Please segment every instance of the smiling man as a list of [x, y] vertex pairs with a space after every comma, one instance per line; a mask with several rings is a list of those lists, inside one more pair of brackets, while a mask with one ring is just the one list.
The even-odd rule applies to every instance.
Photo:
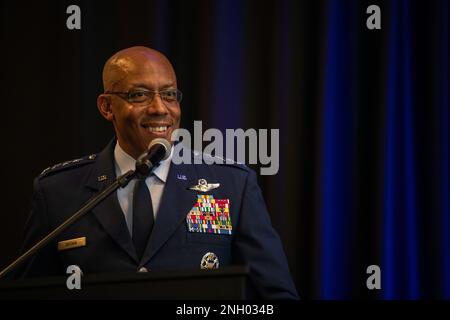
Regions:
[[[286, 299], [298, 298], [280, 239], [273, 228], [254, 172], [245, 166], [238, 164], [174, 164], [170, 157], [160, 163], [150, 176], [132, 181], [125, 187], [119, 189], [63, 233], [34, 257], [19, 273], [24, 276], [64, 275], [68, 265], [78, 265], [83, 273], [126, 272], [147, 272], [155, 270], [191, 269], [196, 268], [211, 269], [232, 265], [246, 265], [250, 268], [251, 297]], [[106, 62], [103, 72], [104, 93], [98, 96], [97, 105], [102, 116], [113, 124], [116, 136], [101, 152], [50, 167], [35, 179], [32, 209], [26, 228], [24, 249], [31, 246], [69, 217], [89, 199], [112, 183], [116, 177], [134, 168], [136, 159], [144, 153], [153, 139], [164, 138], [170, 141], [172, 133], [179, 127], [181, 114], [180, 103], [182, 95], [177, 86], [176, 76], [171, 64], [160, 52], [144, 47], [132, 47], [116, 53]], [[199, 153], [191, 152], [193, 158]]]
[[103, 72], [103, 82], [105, 93], [100, 95], [97, 100], [98, 108], [103, 116], [114, 124], [119, 146], [129, 155], [136, 158], [146, 151], [151, 140], [155, 138], [164, 138], [170, 141], [173, 131], [179, 127], [181, 113], [180, 108], [181, 93], [177, 88], [177, 83], [175, 73], [170, 63], [165, 56], [154, 50], [142, 47], [133, 47], [119, 52], [113, 56], [106, 62]]

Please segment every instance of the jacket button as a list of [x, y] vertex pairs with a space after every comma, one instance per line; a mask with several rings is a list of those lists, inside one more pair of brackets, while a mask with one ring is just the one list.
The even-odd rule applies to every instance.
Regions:
[[144, 267], [142, 267], [138, 269], [138, 272], [148, 272], [148, 269]]

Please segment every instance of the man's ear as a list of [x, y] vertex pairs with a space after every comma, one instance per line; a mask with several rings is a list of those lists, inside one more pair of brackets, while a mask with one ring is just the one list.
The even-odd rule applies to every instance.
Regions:
[[113, 115], [110, 100], [108, 96], [104, 94], [100, 94], [97, 99], [97, 106], [102, 116], [109, 121], [113, 122]]

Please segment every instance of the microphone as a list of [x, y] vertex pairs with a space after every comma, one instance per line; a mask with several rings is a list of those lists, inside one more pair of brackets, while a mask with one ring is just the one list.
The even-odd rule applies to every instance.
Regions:
[[170, 156], [172, 147], [170, 143], [166, 139], [162, 138], [157, 138], [152, 140], [148, 148], [148, 152], [142, 155], [136, 162], [136, 170], [139, 174], [143, 176], [147, 176], [150, 172], [158, 166], [161, 161], [166, 160]]

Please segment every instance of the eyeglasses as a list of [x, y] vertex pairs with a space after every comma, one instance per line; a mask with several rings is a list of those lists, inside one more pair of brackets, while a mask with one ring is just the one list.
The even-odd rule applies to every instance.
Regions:
[[151, 104], [156, 94], [159, 94], [160, 98], [165, 102], [170, 103], [168, 104], [177, 102], [180, 103], [182, 99], [182, 92], [177, 89], [169, 89], [160, 91], [147, 90], [143, 90], [124, 92], [105, 92], [105, 94], [112, 94], [116, 95], [134, 105], [139, 106], [147, 106]]

